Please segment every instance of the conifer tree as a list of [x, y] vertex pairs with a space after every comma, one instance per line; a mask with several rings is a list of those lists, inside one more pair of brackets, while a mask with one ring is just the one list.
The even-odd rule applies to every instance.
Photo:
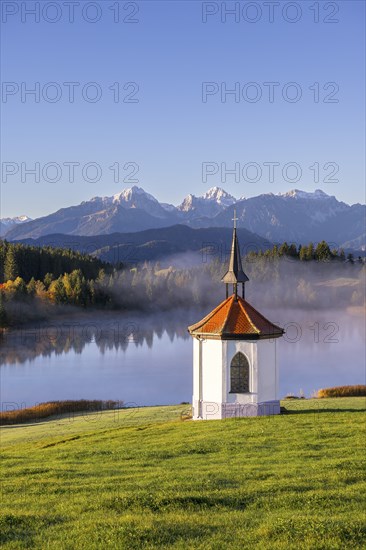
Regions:
[[18, 275], [18, 268], [16, 254], [14, 245], [10, 245], [7, 249], [5, 260], [4, 269], [4, 281], [15, 280]]
[[36, 293], [36, 282], [34, 278], [35, 277], [32, 277], [27, 286], [27, 291], [29, 296], [34, 297]]
[[332, 255], [328, 244], [327, 244], [324, 240], [319, 243], [318, 244], [315, 250], [315, 258], [319, 261], [328, 261], [330, 260]]
[[314, 244], [311, 242], [310, 242], [307, 248], [307, 252], [306, 259], [309, 260], [313, 260], [314, 258]]

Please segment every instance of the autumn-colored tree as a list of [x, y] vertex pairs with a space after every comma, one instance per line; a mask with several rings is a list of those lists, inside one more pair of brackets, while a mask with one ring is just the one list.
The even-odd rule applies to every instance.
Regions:
[[44, 277], [43, 282], [47, 290], [49, 288], [51, 284], [54, 279], [54, 275], [48, 272]]
[[36, 282], [33, 276], [27, 285], [27, 292], [30, 297], [34, 297], [36, 293]]
[[67, 297], [64, 285], [62, 279], [62, 277], [59, 277], [59, 278], [51, 283], [49, 289], [48, 288], [48, 293], [51, 299], [54, 303], [59, 304], [66, 303], [67, 301]]
[[28, 293], [27, 290], [27, 286], [25, 282], [22, 277], [17, 277], [14, 282], [15, 284], [16, 289], [17, 297], [22, 298], [26, 297]]
[[47, 291], [45, 286], [43, 282], [41, 281], [36, 281], [35, 288], [35, 293], [36, 297], [42, 300], [46, 300], [47, 298]]

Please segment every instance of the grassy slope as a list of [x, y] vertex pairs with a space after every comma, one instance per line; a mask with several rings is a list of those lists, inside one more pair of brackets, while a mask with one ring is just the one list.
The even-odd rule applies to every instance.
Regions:
[[75, 548], [96, 549], [105, 548], [134, 549], [151, 548], [208, 549], [236, 548], [285, 549], [357, 549], [366, 546], [364, 469], [365, 465], [365, 397], [285, 402], [286, 407], [299, 413], [273, 417], [204, 422], [181, 421], [180, 415], [188, 406], [178, 406], [107, 412], [45, 422], [31, 426], [2, 428], [3, 482], [2, 518], [0, 526], [4, 548]]

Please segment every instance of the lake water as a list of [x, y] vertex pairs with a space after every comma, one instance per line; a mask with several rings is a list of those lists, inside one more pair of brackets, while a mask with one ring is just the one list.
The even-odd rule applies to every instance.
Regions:
[[[71, 399], [112, 399], [139, 406], [173, 404], [191, 400], [192, 388], [192, 340], [186, 329], [187, 325], [199, 320], [205, 312], [179, 312], [145, 316], [103, 315], [65, 319], [5, 334], [0, 341], [0, 373], [2, 409], [30, 406], [43, 401]], [[299, 394], [301, 389], [308, 398], [318, 388], [349, 384], [365, 384], [365, 323], [363, 314], [343, 311], [268, 310], [263, 312], [268, 318], [286, 328], [286, 336], [279, 340], [280, 397], [290, 393]]]

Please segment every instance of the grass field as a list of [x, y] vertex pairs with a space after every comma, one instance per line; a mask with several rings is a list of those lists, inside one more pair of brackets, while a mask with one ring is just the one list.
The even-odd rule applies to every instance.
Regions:
[[182, 421], [180, 416], [188, 410], [186, 405], [100, 412], [46, 421], [27, 426], [9, 426], [1, 429], [2, 470], [1, 541], [4, 548], [69, 549], [214, 549], [357, 549], [366, 547], [366, 503], [365, 464], [366, 398], [357, 398], [285, 401], [283, 405], [294, 413], [280, 416], [203, 422]]

